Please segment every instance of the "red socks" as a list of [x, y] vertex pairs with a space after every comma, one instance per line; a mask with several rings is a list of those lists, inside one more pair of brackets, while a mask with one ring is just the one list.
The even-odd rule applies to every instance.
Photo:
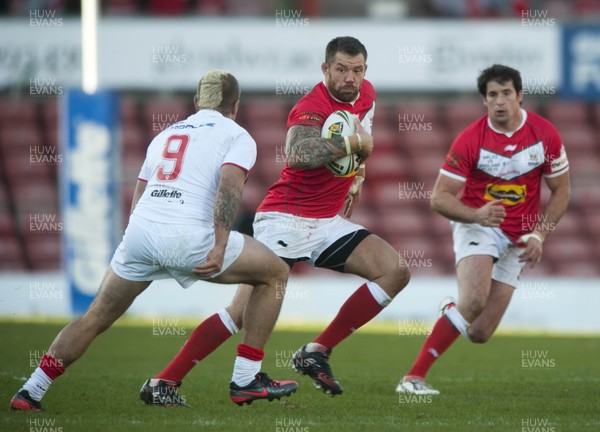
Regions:
[[253, 361], [262, 361], [264, 357], [264, 351], [260, 349], [248, 345], [242, 344], [238, 344], [237, 349], [237, 356]]
[[196, 364], [206, 357], [230, 337], [232, 334], [223, 323], [218, 314], [214, 314], [205, 320], [193, 331], [188, 340], [177, 355], [166, 367], [163, 371], [156, 375], [156, 378], [166, 380], [177, 382], [182, 380]]
[[347, 300], [342, 306], [340, 310], [334, 319], [330, 324], [313, 342], [318, 343], [330, 349], [334, 347], [356, 330], [368, 322], [378, 314], [384, 308], [374, 298], [365, 282]]
[[61, 361], [54, 358], [50, 355], [46, 353], [42, 358], [39, 366], [42, 371], [52, 380], [65, 373], [65, 369], [63, 366]]
[[435, 360], [443, 354], [454, 342], [459, 337], [460, 333], [446, 317], [442, 316], [435, 324], [431, 333], [426, 340], [414, 364], [411, 369], [406, 375], [424, 378]]

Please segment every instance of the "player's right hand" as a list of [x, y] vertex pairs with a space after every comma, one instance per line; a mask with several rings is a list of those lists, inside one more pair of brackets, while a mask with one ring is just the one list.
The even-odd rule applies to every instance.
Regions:
[[536, 264], [541, 261], [542, 253], [542, 242], [537, 238], [532, 236], [527, 239], [528, 235], [524, 235], [517, 241], [517, 245], [524, 247], [523, 251], [519, 256], [519, 262], [530, 262], [530, 268], [534, 268]]
[[223, 265], [225, 249], [218, 247], [214, 247], [207, 255], [206, 261], [203, 263], [195, 266], [192, 271], [197, 275], [203, 277], [208, 277], [220, 271]]
[[357, 152], [361, 157], [363, 161], [369, 156], [371, 155], [374, 146], [373, 137], [364, 129], [357, 116], [354, 117], [355, 128], [355, 132], [360, 136], [361, 140], [362, 150]]
[[504, 220], [506, 216], [506, 211], [504, 207], [500, 203], [504, 200], [500, 199], [496, 199], [498, 200], [491, 201], [476, 210], [476, 218], [475, 222], [483, 226], [488, 227], [499, 227]]

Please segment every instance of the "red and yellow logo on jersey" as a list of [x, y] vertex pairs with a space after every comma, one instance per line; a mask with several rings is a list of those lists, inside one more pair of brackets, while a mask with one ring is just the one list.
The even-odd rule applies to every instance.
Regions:
[[526, 197], [526, 185], [504, 184], [487, 184], [484, 196], [484, 200], [492, 201], [498, 199], [503, 199], [502, 204], [509, 205], [515, 205], [524, 202]]

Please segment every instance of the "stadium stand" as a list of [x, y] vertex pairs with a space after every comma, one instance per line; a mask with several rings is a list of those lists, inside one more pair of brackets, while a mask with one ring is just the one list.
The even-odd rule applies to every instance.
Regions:
[[[484, 108], [477, 98], [406, 99], [401, 103], [387, 95], [379, 105], [374, 127], [376, 150], [369, 160], [364, 193], [353, 219], [390, 241], [399, 250], [417, 254], [410, 259], [431, 260], [432, 266], [420, 265], [414, 274], [422, 275], [450, 274], [454, 271], [449, 221], [430, 211], [428, 200], [430, 191], [446, 151], [459, 129], [484, 114]], [[4, 95], [0, 100], [0, 257], [0, 271], [55, 270], [60, 268], [61, 234], [48, 229], [37, 232], [32, 222], [45, 217], [60, 223], [59, 198], [57, 188], [57, 163], [35, 163], [35, 154], [61, 155], [58, 147], [57, 104], [55, 99], [26, 100]], [[600, 210], [600, 195], [598, 180], [600, 169], [600, 147], [595, 132], [600, 125], [600, 105], [565, 102], [552, 98], [527, 103], [557, 123], [564, 140], [572, 167], [573, 192], [571, 206], [544, 251], [544, 260], [531, 274], [570, 276], [599, 276], [600, 268], [592, 263], [600, 261], [600, 228], [596, 222]], [[123, 94], [121, 101], [122, 168], [121, 173], [123, 226], [127, 220], [135, 182], [145, 155], [145, 148], [155, 134], [172, 123], [187, 117], [191, 112], [191, 103], [185, 96], [137, 94]], [[288, 112], [294, 101], [289, 98], [249, 95], [240, 113], [239, 121], [254, 137], [258, 146], [258, 160], [246, 184], [239, 224], [249, 228], [256, 207], [284, 165], [285, 124]], [[407, 124], [420, 124], [421, 132], [407, 131]], [[313, 271], [307, 266], [300, 266], [295, 272], [304, 273]]]

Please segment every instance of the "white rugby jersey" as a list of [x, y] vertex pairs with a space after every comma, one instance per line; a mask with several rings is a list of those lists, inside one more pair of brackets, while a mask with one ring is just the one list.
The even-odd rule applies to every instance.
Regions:
[[133, 214], [149, 220], [174, 224], [214, 224], [214, 204], [222, 164], [233, 164], [247, 171], [252, 168], [256, 160], [256, 144], [247, 131], [232, 120], [213, 110], [201, 110], [184, 120], [172, 125], [161, 132], [154, 138], [148, 147], [146, 157], [139, 175], [139, 180], [148, 181], [147, 186], [135, 208]]

